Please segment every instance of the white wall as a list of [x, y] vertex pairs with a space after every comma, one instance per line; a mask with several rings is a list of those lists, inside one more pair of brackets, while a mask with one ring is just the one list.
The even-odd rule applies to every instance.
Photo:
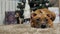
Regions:
[[[4, 24], [3, 23], [3, 21], [5, 17], [5, 11], [13, 11], [17, 10], [17, 3], [20, 1], [16, 0], [0, 0], [0, 25]], [[58, 18], [56, 17], [57, 20], [55, 20], [56, 22], [56, 24], [59, 20], [59, 16]], [[55, 12], [56, 14], [56, 11]]]
[[55, 21], [54, 19], [54, 23], [59, 23], [59, 7], [49, 7], [49, 10], [53, 12], [55, 12], [56, 16]]
[[2, 25], [5, 17], [5, 11], [14, 11], [18, 8], [17, 7], [18, 0], [0, 0], [0, 25]]

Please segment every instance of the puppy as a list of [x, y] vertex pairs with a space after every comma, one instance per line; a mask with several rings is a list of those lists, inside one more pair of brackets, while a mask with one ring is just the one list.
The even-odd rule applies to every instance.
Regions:
[[[55, 18], [55, 17], [55, 13], [50, 12], [48, 9], [39, 9], [37, 10], [33, 13], [31, 15], [31, 25], [32, 27], [41, 28], [39, 27], [44, 28], [49, 27], [53, 27], [53, 22]], [[51, 19], [52, 17], [53, 19]], [[54, 17], [54, 18], [53, 18], [53, 17]]]
[[19, 17], [21, 16], [19, 12], [16, 12], [15, 17], [17, 21], [17, 24], [23, 24], [23, 19]]

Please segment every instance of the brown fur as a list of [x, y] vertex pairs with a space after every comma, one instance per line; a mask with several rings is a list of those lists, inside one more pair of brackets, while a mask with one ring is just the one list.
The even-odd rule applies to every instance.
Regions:
[[52, 12], [45, 8], [46, 9], [39, 9], [35, 11], [35, 13], [40, 14], [40, 13], [44, 13], [46, 15], [53, 21], [55, 20], [56, 16], [54, 12]]
[[[50, 11], [48, 9], [39, 9], [37, 10], [34, 13], [32, 13], [32, 15], [31, 15], [32, 18], [31, 18], [31, 25], [32, 27], [37, 27], [42, 24], [41, 23], [44, 23], [45, 22], [44, 19], [46, 18], [47, 20], [46, 22], [47, 22], [47, 25], [48, 27], [53, 27], [53, 22], [55, 20], [55, 17], [56, 17], [55, 13], [54, 13]], [[39, 18], [41, 20], [38, 24], [36, 23], [36, 19]], [[51, 18], [53, 18], [52, 20]], [[48, 16], [47, 15], [48, 14]], [[38, 24], [40, 24], [38, 25]]]

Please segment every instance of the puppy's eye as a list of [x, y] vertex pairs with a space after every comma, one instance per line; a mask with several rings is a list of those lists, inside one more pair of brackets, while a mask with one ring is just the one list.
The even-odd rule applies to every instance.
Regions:
[[35, 20], [40, 21], [39, 17], [38, 19]]
[[48, 21], [49, 20], [45, 18], [44, 21]]
[[48, 19], [45, 20], [48, 21]]

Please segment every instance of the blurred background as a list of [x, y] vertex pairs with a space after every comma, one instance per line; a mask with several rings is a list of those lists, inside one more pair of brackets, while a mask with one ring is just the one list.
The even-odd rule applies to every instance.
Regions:
[[[11, 18], [12, 20], [13, 20], [13, 22], [12, 21], [9, 21], [11, 23], [12, 22], [13, 25], [15, 23], [15, 19], [12, 19], [12, 18], [14, 18], [14, 14], [16, 10], [20, 10], [20, 9], [23, 9], [24, 7], [23, 8], [20, 8], [20, 9], [16, 7], [18, 6], [18, 3], [20, 3], [20, 2], [24, 2], [25, 4], [26, 0], [24, 0], [22, 1], [22, 0], [0, 0], [0, 25], [6, 24], [6, 22], [9, 23], [7, 22]], [[50, 4], [52, 5], [52, 7], [49, 7], [49, 10], [54, 11], [56, 14], [57, 17], [56, 17], [56, 20], [55, 20], [57, 24], [59, 22], [59, 16], [60, 16], [60, 14], [59, 14], [59, 6], [60, 6], [59, 2], [60, 0], [49, 0]], [[13, 14], [13, 16], [11, 17], [10, 15]], [[8, 18], [10, 16], [10, 18]], [[7, 16], [7, 15], [9, 15]], [[30, 0], [31, 1], [31, 0]], [[8, 19], [7, 18], [8, 18]], [[55, 22], [54, 23], [55, 23]]]

